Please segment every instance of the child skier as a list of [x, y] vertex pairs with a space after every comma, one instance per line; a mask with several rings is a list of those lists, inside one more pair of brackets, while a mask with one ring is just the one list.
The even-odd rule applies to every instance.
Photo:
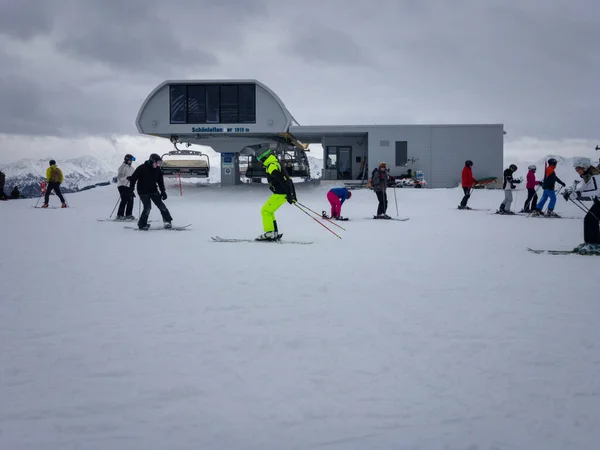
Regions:
[[468, 199], [469, 201], [471, 191], [473, 187], [477, 182], [472, 175], [472, 171], [473, 161], [467, 160], [461, 174], [462, 181], [462, 185], [464, 196], [458, 208], [459, 209], [472, 209], [467, 206]]
[[535, 176], [537, 167], [534, 165], [530, 165], [528, 168], [528, 173], [526, 179], [526, 186], [528, 193], [527, 199], [526, 199], [523, 210], [520, 212], [527, 213], [531, 213], [531, 205], [535, 210], [535, 206], [538, 201], [538, 197], [536, 191], [536, 187], [542, 185], [542, 181], [537, 181]]
[[575, 248], [574, 251], [580, 253], [589, 253], [600, 254], [600, 170], [593, 166], [590, 159], [582, 157], [583, 158], [575, 158], [573, 165], [577, 172], [583, 180], [577, 186], [575, 190], [566, 190], [563, 195], [566, 200], [592, 201], [593, 203], [584, 218], [584, 243]]
[[505, 198], [501, 204], [499, 210], [496, 212], [499, 214], [503, 214], [514, 215], [515, 213], [510, 210], [513, 197], [512, 191], [516, 188], [515, 184], [519, 184], [522, 180], [514, 179], [512, 175], [518, 170], [517, 165], [512, 164], [504, 171], [503, 178], [504, 178], [503, 185], [503, 189], [505, 194]]
[[[342, 206], [345, 200], [350, 199], [353, 194], [345, 187], [338, 188], [333, 188], [328, 191], [327, 195], [327, 199], [331, 206], [331, 216], [330, 218], [338, 220], [348, 220], [340, 215]], [[325, 211], [323, 211], [323, 217], [327, 218]]]
[[554, 214], [554, 209], [556, 202], [556, 197], [555, 186], [557, 182], [565, 188], [566, 184], [558, 178], [555, 172], [557, 164], [557, 160], [551, 157], [548, 161], [548, 166], [546, 170], [542, 186], [543, 190], [543, 195], [532, 214], [536, 216], [544, 215], [542, 211], [545, 204], [546, 200], [550, 199], [546, 216], [553, 217], [559, 217], [555, 212]]
[[256, 157], [266, 168], [266, 174], [269, 187], [273, 194], [268, 198], [261, 211], [264, 233], [255, 239], [259, 241], [265, 240], [268, 241], [278, 240], [281, 236], [278, 232], [275, 213], [286, 200], [289, 204], [293, 204], [297, 202], [295, 187], [291, 178], [284, 167], [281, 164], [270, 148], [266, 148], [268, 149]]

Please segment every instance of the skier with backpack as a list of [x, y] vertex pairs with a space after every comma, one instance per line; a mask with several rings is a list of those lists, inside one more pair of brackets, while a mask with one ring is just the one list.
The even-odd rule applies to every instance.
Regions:
[[536, 169], [537, 169], [535, 165], [530, 165], [528, 168], [528, 173], [526, 177], [526, 188], [528, 192], [528, 195], [523, 208], [522, 213], [531, 213], [531, 207], [533, 206], [534, 210], [538, 201], [538, 197], [536, 191], [536, 187], [543, 185], [542, 181], [536, 181]]
[[466, 205], [470, 197], [470, 194], [473, 188], [477, 181], [473, 176], [472, 171], [473, 161], [467, 160], [463, 168], [461, 176], [461, 181], [464, 194], [463, 199], [457, 209], [468, 209], [472, 209]]
[[574, 160], [573, 165], [575, 169], [582, 179], [575, 189], [567, 189], [563, 194], [565, 200], [591, 201], [592, 205], [587, 212], [583, 222], [584, 227], [583, 231], [584, 239], [584, 243], [572, 250], [578, 253], [589, 253], [600, 254], [600, 170], [593, 166], [589, 158], [581, 157]]
[[386, 213], [388, 205], [387, 194], [387, 186], [390, 179], [389, 171], [388, 171], [386, 162], [381, 162], [378, 168], [375, 168], [372, 173], [371, 180], [372, 185], [378, 200], [378, 205], [377, 214], [373, 219], [392, 219]]
[[515, 179], [513, 177], [514, 172], [518, 171], [518, 167], [514, 164], [512, 164], [503, 172], [503, 188], [505, 195], [505, 197], [501, 204], [497, 214], [501, 214], [514, 215], [515, 213], [511, 211], [511, 206], [513, 198], [512, 190], [516, 188], [515, 184], [521, 183], [521, 180]]
[[275, 213], [286, 201], [290, 204], [295, 204], [297, 201], [296, 193], [294, 184], [286, 169], [281, 164], [273, 152], [269, 147], [257, 156], [257, 160], [262, 163], [266, 170], [267, 181], [272, 194], [267, 200], [261, 209], [261, 213], [264, 233], [256, 238], [257, 241], [272, 241], [280, 239], [282, 235], [278, 231]]
[[[137, 182], [137, 190], [140, 200], [143, 205], [143, 210], [138, 221], [138, 228], [141, 230], [147, 230], [151, 227], [148, 223], [148, 219], [152, 206], [152, 202], [156, 205], [160, 212], [164, 223], [164, 228], [172, 228], [172, 218], [169, 211], [163, 201], [167, 199], [167, 195], [162, 172], [160, 166], [162, 166], [162, 159], [158, 154], [152, 153], [148, 160], [136, 168], [132, 175], [126, 178], [129, 180], [132, 193]], [[160, 190], [160, 195], [158, 191], [157, 185]]]
[[331, 217], [327, 217], [326, 213], [327, 212], [323, 211], [323, 217], [338, 220], [349, 220], [341, 216], [341, 209], [344, 202], [345, 201], [351, 198], [352, 194], [346, 187], [341, 187], [339, 188], [333, 188], [328, 191], [327, 195], [327, 199], [331, 206]]
[[133, 210], [135, 193], [127, 177], [133, 176], [134, 170], [131, 166], [132, 162], [135, 161], [135, 157], [130, 154], [126, 154], [122, 163], [118, 170], [117, 177], [117, 185], [121, 200], [117, 214], [117, 220], [134, 220], [135, 218], [132, 214]]
[[64, 180], [64, 175], [60, 168], [56, 166], [56, 160], [49, 160], [49, 166], [46, 171], [46, 177], [47, 185], [43, 203], [42, 208], [48, 208], [50, 192], [54, 191], [60, 200], [61, 202], [61, 208], [66, 208], [67, 206], [65, 199], [61, 191], [60, 186]]
[[555, 170], [557, 165], [557, 160], [551, 157], [548, 161], [548, 166], [546, 169], [542, 186], [543, 190], [543, 195], [531, 215], [538, 216], [544, 215], [542, 211], [545, 204], [548, 199], [550, 200], [546, 216], [551, 217], [560, 217], [553, 211], [556, 203], [556, 197], [555, 186], [557, 182], [564, 187], [567, 185], [557, 177]]

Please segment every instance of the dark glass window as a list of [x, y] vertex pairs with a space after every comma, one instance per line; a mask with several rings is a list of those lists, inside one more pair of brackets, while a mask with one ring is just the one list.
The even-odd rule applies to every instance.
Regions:
[[256, 123], [256, 85], [253, 84], [239, 85], [238, 96], [239, 112], [238, 123]]
[[219, 85], [206, 85], [206, 123], [220, 123], [219, 106], [220, 104]]
[[189, 85], [187, 93], [188, 102], [187, 119], [187, 123], [196, 124], [201, 124], [206, 123], [206, 89], [204, 85]]
[[170, 113], [171, 123], [187, 123], [187, 106], [186, 108], [187, 86], [185, 85], [170, 85]]
[[395, 166], [404, 166], [408, 163], [407, 141], [395, 141]]
[[221, 123], [232, 124], [238, 123], [238, 85], [221, 85], [220, 90], [220, 111]]
[[256, 87], [253, 83], [240, 85], [234, 84], [208, 84], [204, 85], [170, 85], [170, 122], [174, 124], [217, 124], [256, 123]]

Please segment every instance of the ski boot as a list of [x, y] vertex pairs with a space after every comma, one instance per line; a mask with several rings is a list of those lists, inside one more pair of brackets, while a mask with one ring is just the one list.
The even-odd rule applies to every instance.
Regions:
[[545, 215], [547, 217], [559, 218], [562, 216], [560, 216], [553, 211], [554, 210], [548, 209]]
[[62, 203], [61, 208], [66, 208], [69, 206], [65, 203]]
[[145, 224], [147, 225], [139, 226], [138, 227], [141, 232], [142, 231], [146, 231], [150, 228], [150, 224]]
[[164, 222], [164, 228], [167, 229], [171, 229], [172, 227], [172, 226], [171, 222]]
[[125, 216], [121, 216], [117, 215], [116, 220], [119, 221], [123, 221], [125, 220]]
[[583, 243], [573, 249], [573, 252], [577, 253], [581, 255], [600, 255], [600, 244]]
[[133, 215], [129, 215], [125, 217], [125, 220], [129, 220], [131, 221], [135, 220], [135, 217]]
[[273, 231], [269, 232], [266, 232], [255, 239], [257, 241], [274, 241], [279, 240], [280, 236], [277, 232]]
[[46, 203], [45, 203], [40, 207], [43, 208], [48, 208], [49, 205]]

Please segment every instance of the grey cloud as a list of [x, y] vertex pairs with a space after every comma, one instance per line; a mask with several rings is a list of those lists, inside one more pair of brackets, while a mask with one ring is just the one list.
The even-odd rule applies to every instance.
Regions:
[[53, 22], [51, 12], [51, 2], [47, 1], [25, 0], [13, 1], [9, 0], [0, 1], [0, 34], [26, 40], [41, 34], [49, 34], [53, 26]]

